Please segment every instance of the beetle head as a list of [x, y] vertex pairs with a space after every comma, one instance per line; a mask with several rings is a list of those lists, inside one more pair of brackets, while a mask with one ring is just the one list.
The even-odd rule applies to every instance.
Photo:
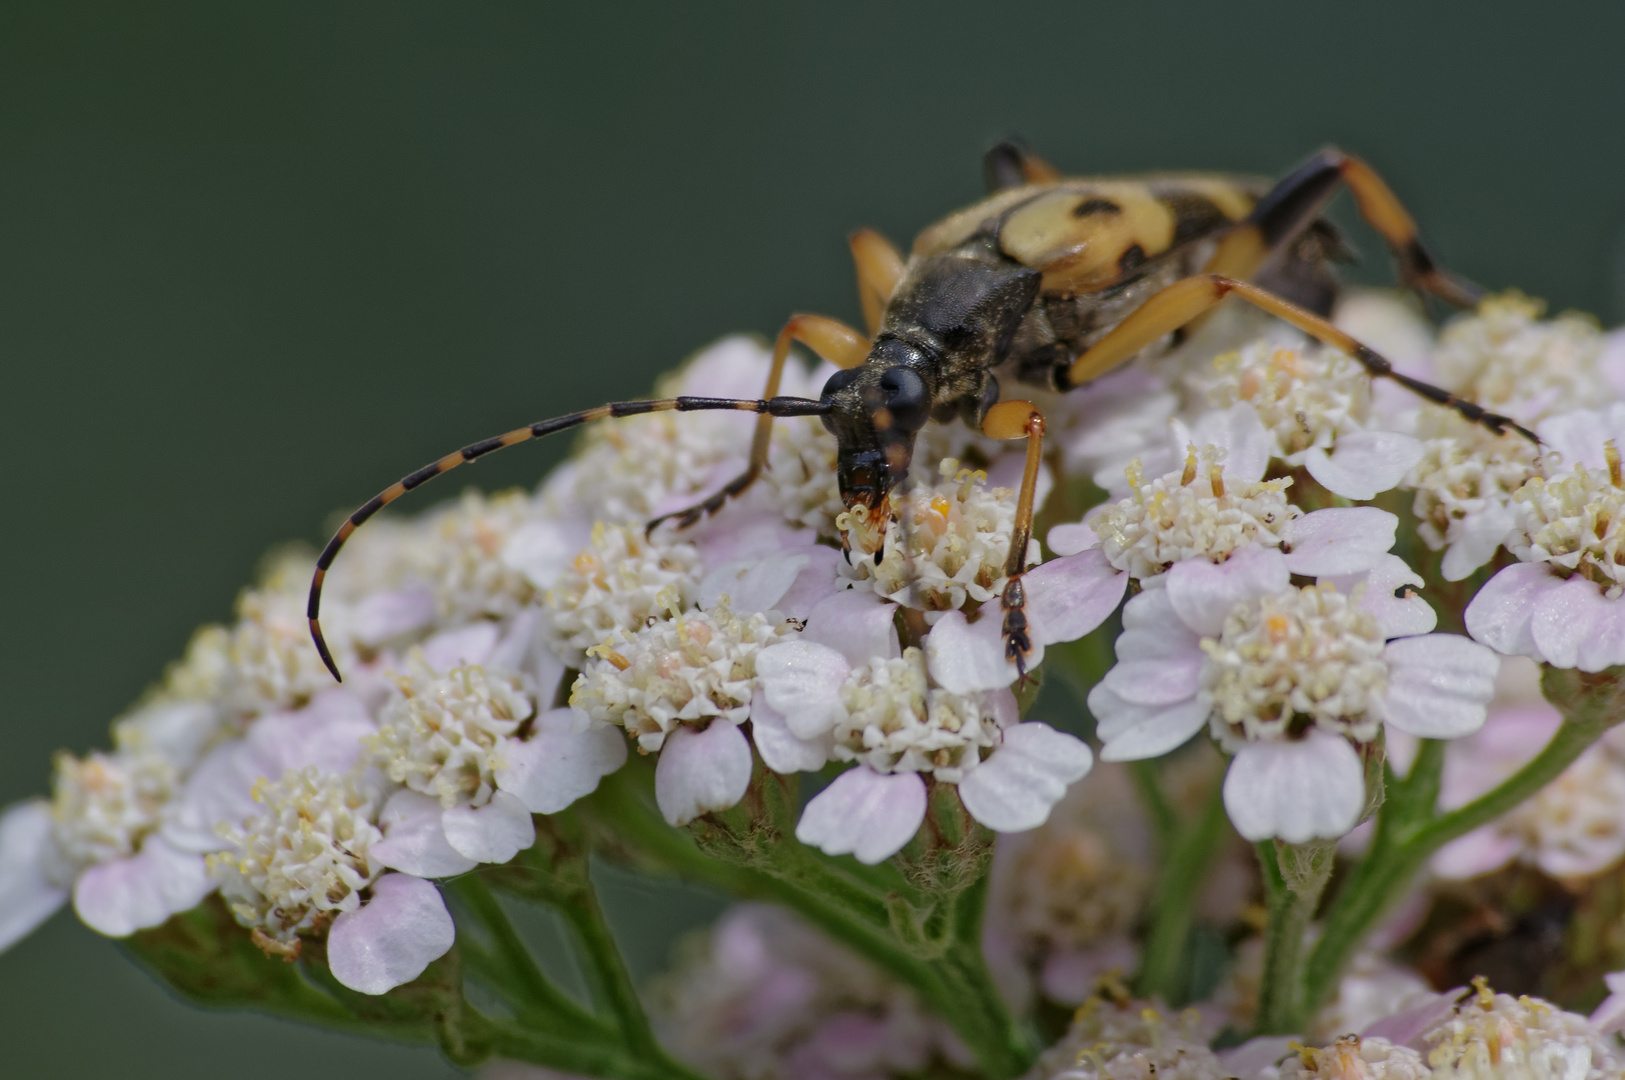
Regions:
[[935, 402], [931, 360], [919, 349], [893, 338], [878, 342], [864, 365], [835, 373], [826, 384], [820, 398], [831, 406], [821, 419], [837, 440], [837, 477], [843, 503], [850, 508], [861, 505], [872, 511], [883, 504], [888, 493], [907, 477], [916, 435], [929, 419]]

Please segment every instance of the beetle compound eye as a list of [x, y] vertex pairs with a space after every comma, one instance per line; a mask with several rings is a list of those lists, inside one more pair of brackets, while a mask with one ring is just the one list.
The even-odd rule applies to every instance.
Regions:
[[898, 366], [888, 369], [882, 376], [879, 385], [884, 394], [884, 406], [891, 416], [893, 425], [908, 431], [916, 431], [923, 427], [929, 416], [931, 404], [929, 391], [923, 378], [910, 368]]

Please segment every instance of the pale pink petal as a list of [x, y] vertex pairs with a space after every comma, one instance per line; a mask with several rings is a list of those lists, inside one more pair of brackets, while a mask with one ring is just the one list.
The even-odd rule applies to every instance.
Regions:
[[1119, 606], [1127, 587], [1128, 576], [1115, 570], [1097, 549], [1066, 558], [1054, 559], [1027, 572], [1022, 579], [1027, 599], [1026, 610], [1035, 637], [1047, 644], [1076, 640], [1100, 626]]
[[1516, 523], [1516, 516], [1510, 506], [1499, 502], [1484, 506], [1461, 521], [1441, 563], [1441, 576], [1448, 581], [1462, 581], [1491, 560]]
[[[1183, 625], [1167, 590], [1168, 575], [1164, 573], [1141, 581], [1141, 591], [1124, 605], [1123, 624], [1125, 630], [1138, 630], [1147, 629], [1160, 632]], [[1193, 639], [1199, 636], [1192, 633]]]
[[[1406, 586], [1422, 586], [1425, 582], [1402, 558], [1386, 553], [1369, 573], [1337, 576], [1321, 579], [1334, 585], [1341, 593], [1351, 593], [1362, 583], [1366, 588], [1358, 606], [1376, 617], [1384, 637], [1389, 638], [1429, 633], [1436, 627], [1437, 615], [1426, 600]], [[1405, 595], [1395, 596], [1402, 587]]]
[[1168, 600], [1186, 626], [1205, 636], [1216, 636], [1222, 631], [1224, 619], [1238, 603], [1250, 602], [1265, 594], [1281, 591], [1290, 584], [1290, 572], [1286, 561], [1279, 551], [1254, 545], [1237, 549], [1226, 562], [1216, 565], [1203, 558], [1185, 560], [1175, 564], [1166, 574]]
[[1539, 660], [1544, 659], [1535, 642], [1533, 623], [1535, 612], [1545, 594], [1561, 587], [1565, 582], [1540, 563], [1519, 563], [1502, 569], [1480, 588], [1465, 610], [1464, 617], [1469, 634], [1476, 640], [1504, 655], [1527, 655]]
[[1171, 435], [1176, 458], [1182, 461], [1191, 445], [1199, 449], [1210, 444], [1223, 451], [1223, 470], [1225, 477], [1235, 481], [1254, 482], [1263, 479], [1275, 441], [1263, 424], [1255, 408], [1249, 402], [1236, 402], [1225, 409], [1207, 411], [1188, 429], [1179, 419], [1171, 422]]
[[536, 587], [544, 590], [552, 588], [561, 574], [590, 542], [592, 521], [566, 518], [526, 521], [510, 534], [500, 555], [501, 562], [508, 568], [520, 573]]
[[437, 798], [408, 789], [402, 789], [390, 797], [381, 811], [379, 824], [385, 839], [372, 843], [367, 852], [368, 859], [386, 867], [424, 878], [449, 877], [472, 870], [479, 862], [462, 854], [449, 844], [442, 823], [444, 809]]
[[1422, 1049], [1421, 1037], [1453, 1016], [1456, 1004], [1465, 994], [1465, 988], [1459, 987], [1442, 993], [1427, 996], [1409, 1005], [1401, 1011], [1367, 1026], [1360, 1034], [1362, 1038], [1383, 1038], [1396, 1045]]
[[1607, 1033], [1625, 1028], [1625, 972], [1605, 974], [1604, 979], [1609, 995], [1590, 1016], [1590, 1022], [1602, 1032]]
[[841, 688], [852, 669], [846, 657], [833, 648], [803, 639], [775, 644], [761, 650], [756, 657], [756, 671], [766, 703], [783, 717], [793, 735], [801, 739], [815, 739], [831, 729], [839, 717]]
[[627, 741], [620, 728], [595, 723], [582, 711], [566, 707], [547, 711], [537, 716], [531, 737], [523, 741], [508, 739], [503, 755], [503, 762], [494, 772], [499, 788], [513, 794], [533, 813], [555, 814], [596, 789], [601, 778], [619, 769], [627, 759]]
[[[1018, 675], [1015, 665], [1006, 659], [1002, 625], [997, 607], [984, 611], [977, 624], [969, 624], [961, 611], [948, 612], [937, 621], [925, 640], [929, 672], [940, 687], [955, 693], [997, 689], [1011, 685]], [[1040, 650], [1029, 666], [1036, 666], [1042, 655]]]
[[998, 832], [1021, 832], [1043, 824], [1070, 784], [1085, 776], [1094, 762], [1090, 749], [1083, 741], [1038, 722], [1026, 722], [1005, 729], [1002, 742], [989, 757], [967, 773], [957, 786], [962, 803], [976, 820]]
[[716, 719], [702, 732], [685, 725], [680, 726], [667, 736], [656, 767], [656, 801], [667, 821], [674, 826], [682, 826], [707, 813], [732, 807], [743, 797], [749, 785], [752, 768], [752, 754], [748, 741], [735, 725]]
[[[712, 567], [735, 561], [755, 561], [790, 550], [804, 552], [816, 543], [817, 537], [812, 531], [790, 524], [777, 514], [764, 514], [754, 508], [745, 509], [759, 492], [746, 496], [744, 503], [734, 503], [735, 511], [706, 518], [695, 527], [673, 535], [695, 545], [701, 557], [702, 566]], [[739, 474], [738, 463], [725, 461], [715, 483], [703, 483], [697, 493], [679, 492], [669, 498], [676, 504], [670, 509], [684, 509]]]
[[1118, 662], [1105, 676], [1101, 684], [1128, 702], [1139, 705], [1161, 706], [1191, 698], [1197, 692], [1205, 656], [1195, 635], [1177, 623], [1160, 630], [1144, 629], [1125, 630], [1116, 641]]
[[519, 613], [509, 624], [508, 628], [481, 663], [485, 667], [516, 671], [526, 671], [537, 645], [537, 631], [542, 621], [543, 611], [537, 608], [527, 608]]
[[1531, 632], [1538, 651], [1551, 666], [1593, 672], [1625, 662], [1625, 603], [1604, 596], [1596, 585], [1576, 574], [1555, 588], [1548, 589], [1540, 595], [1531, 624]]
[[765, 765], [775, 772], [782, 774], [817, 770], [827, 763], [833, 740], [828, 732], [816, 738], [802, 739], [791, 732], [783, 715], [769, 705], [762, 690], [759, 686], [753, 697], [750, 716], [752, 740]]
[[1579, 409], [1549, 417], [1537, 424], [1537, 432], [1548, 447], [1562, 455], [1563, 463], [1571, 467], [1582, 464], [1592, 470], [1606, 470], [1605, 443], [1621, 435], [1625, 416], [1617, 403], [1606, 410]]
[[1395, 515], [1375, 507], [1350, 507], [1318, 510], [1287, 523], [1280, 531], [1287, 550], [1287, 568], [1294, 574], [1315, 577], [1364, 573], [1375, 567], [1394, 544], [1398, 519]]
[[0, 817], [0, 953], [28, 934], [58, 909], [67, 899], [68, 891], [47, 881], [47, 869], [55, 856], [50, 804], [42, 798], [9, 806]]
[[756, 560], [735, 560], [719, 565], [706, 574], [699, 587], [698, 605], [703, 610], [713, 609], [724, 595], [728, 596], [731, 610], [741, 614], [764, 612], [775, 608], [810, 561], [809, 556], [801, 552], [781, 552]]
[[1482, 728], [1500, 664], [1496, 654], [1487, 647], [1456, 634], [1436, 633], [1394, 640], [1385, 647], [1384, 657], [1389, 667], [1388, 685], [1381, 697], [1381, 714], [1390, 725], [1422, 738], [1456, 738]]
[[1329, 456], [1319, 448], [1310, 448], [1304, 459], [1306, 469], [1315, 480], [1332, 493], [1349, 499], [1363, 501], [1393, 488], [1420, 459], [1423, 452], [1422, 443], [1409, 435], [1377, 430], [1359, 430], [1339, 435]]
[[1351, 830], [1357, 822], [1365, 801], [1363, 767], [1359, 756], [1344, 738], [1314, 729], [1298, 741], [1256, 741], [1241, 748], [1232, 761], [1224, 781], [1223, 797], [1227, 813], [1239, 833], [1250, 842], [1276, 837], [1290, 843], [1302, 843], [1314, 838], [1336, 839]]
[[92, 929], [111, 937], [124, 937], [140, 929], [158, 926], [174, 914], [191, 909], [213, 890], [217, 883], [208, 876], [202, 855], [175, 849], [158, 836], [150, 836], [136, 855], [90, 867], [80, 875], [73, 889], [74, 908], [83, 922]]
[[837, 568], [842, 561], [842, 555], [835, 549], [823, 545], [799, 549], [801, 554], [808, 560], [790, 588], [777, 602], [777, 609], [788, 617], [807, 619], [820, 603], [847, 588], [839, 576]]
[[1274, 1066], [1294, 1050], [1297, 1040], [1290, 1036], [1259, 1036], [1239, 1045], [1218, 1052], [1217, 1058], [1224, 1077], [1255, 1077]]
[[878, 657], [895, 658], [901, 655], [893, 617], [897, 605], [883, 602], [871, 591], [845, 590], [820, 602], [810, 613], [801, 640], [818, 643], [840, 652], [853, 668], [869, 663]]
[[377, 644], [397, 636], [415, 631], [427, 626], [434, 619], [435, 605], [433, 593], [425, 587], [413, 587], [373, 593], [355, 604], [348, 613], [347, 623], [349, 631], [360, 641], [369, 644]]
[[1090, 526], [1083, 521], [1059, 524], [1052, 527], [1046, 538], [1047, 545], [1059, 557], [1073, 556], [1090, 549], [1097, 548], [1099, 544], [1099, 537]]
[[1164, 755], [1183, 745], [1207, 723], [1212, 708], [1205, 698], [1193, 698], [1163, 706], [1141, 706], [1126, 702], [1098, 683], [1088, 697], [1089, 710], [1098, 720], [1097, 735], [1103, 742], [1100, 754], [1101, 760], [1114, 762], [1146, 759]]
[[501, 631], [497, 624], [490, 622], [480, 622], [434, 635], [422, 644], [426, 661], [435, 671], [446, 672], [459, 666], [483, 664], [497, 644]]
[[459, 853], [478, 862], [501, 864], [511, 860], [519, 851], [527, 849], [535, 842], [535, 831], [531, 813], [522, 801], [512, 794], [499, 789], [493, 793], [489, 803], [479, 807], [457, 807], [443, 812], [442, 823], [447, 842]]
[[1507, 865], [1521, 850], [1521, 843], [1514, 837], [1504, 833], [1492, 826], [1486, 826], [1471, 831], [1443, 846], [1432, 855], [1430, 865], [1434, 873], [1448, 879], [1465, 880], [1496, 871]]
[[407, 874], [386, 873], [371, 885], [371, 898], [358, 910], [342, 913], [333, 923], [327, 942], [328, 963], [335, 978], [346, 987], [364, 994], [380, 995], [419, 976], [433, 961], [446, 953], [455, 941], [455, 926], [436, 887], [430, 882]]
[[917, 773], [882, 775], [860, 765], [841, 774], [805, 806], [796, 830], [797, 839], [830, 855], [853, 854], [861, 863], [876, 865], [896, 853], [911, 840], [924, 820], [927, 799], [924, 782]]

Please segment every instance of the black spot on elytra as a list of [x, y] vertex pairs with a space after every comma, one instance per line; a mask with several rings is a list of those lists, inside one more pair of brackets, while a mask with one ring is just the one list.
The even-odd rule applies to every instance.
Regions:
[[1112, 200], [1098, 197], [1088, 197], [1073, 208], [1072, 215], [1076, 218], [1082, 218], [1094, 215], [1104, 215], [1109, 216], [1122, 214], [1122, 208]]
[[1118, 267], [1120, 275], [1127, 276], [1139, 270], [1147, 261], [1144, 250], [1140, 244], [1133, 244], [1122, 253], [1118, 260]]

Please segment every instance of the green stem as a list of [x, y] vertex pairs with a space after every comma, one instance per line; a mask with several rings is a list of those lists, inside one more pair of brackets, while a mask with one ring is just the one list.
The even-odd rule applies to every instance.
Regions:
[[609, 1031], [605, 1025], [552, 983], [541, 970], [497, 899], [483, 881], [471, 873], [447, 883], [449, 889], [491, 938], [491, 948], [485, 948], [473, 942], [463, 942], [464, 962], [531, 1023], [570, 1032], [595, 1027]]
[[653, 1061], [665, 1061], [665, 1055], [655, 1038], [631, 977], [593, 891], [589, 888], [571, 894], [559, 903], [559, 909], [576, 933], [588, 962], [584, 967], [596, 999], [608, 1006], [624, 1039], [636, 1056]]
[[1295, 845], [1268, 840], [1258, 845], [1269, 907], [1269, 919], [1265, 935], [1265, 962], [1255, 1029], [1256, 1034], [1301, 1034], [1303, 1019], [1303, 948], [1307, 931], [1334, 864], [1334, 844], [1330, 841], [1317, 840]]
[[995, 986], [981, 947], [983, 917], [989, 879], [984, 873], [955, 897], [951, 921], [952, 942], [940, 965], [952, 1004], [933, 1002], [939, 1012], [954, 1025], [956, 1031], [975, 1047], [983, 1069], [989, 1077], [1015, 1077], [1031, 1067], [1036, 1051]]
[[1178, 816], [1162, 791], [1159, 780], [1159, 771], [1156, 761], [1150, 758], [1128, 762], [1128, 770], [1143, 804], [1151, 820], [1160, 850], [1165, 854], [1170, 853], [1175, 846], [1180, 830]]
[[1423, 755], [1407, 780], [1394, 786], [1395, 793], [1380, 811], [1372, 843], [1327, 914], [1321, 937], [1308, 962], [1303, 1007], [1305, 1014], [1329, 998], [1354, 951], [1405, 890], [1426, 861], [1444, 844], [1503, 815], [1555, 779], [1604, 733], [1625, 717], [1619, 667], [1591, 674], [1547, 669], [1543, 677], [1544, 694], [1565, 716], [1564, 722], [1541, 752], [1495, 788], [1456, 810], [1435, 815], [1441, 748], [1423, 745]]
[[1175, 1007], [1185, 1002], [1185, 964], [1188, 939], [1199, 889], [1221, 848], [1221, 836], [1226, 818], [1222, 802], [1222, 784], [1218, 783], [1196, 819], [1178, 830], [1163, 843], [1164, 863], [1152, 902], [1151, 921], [1137, 982], [1141, 997], [1156, 997]]

